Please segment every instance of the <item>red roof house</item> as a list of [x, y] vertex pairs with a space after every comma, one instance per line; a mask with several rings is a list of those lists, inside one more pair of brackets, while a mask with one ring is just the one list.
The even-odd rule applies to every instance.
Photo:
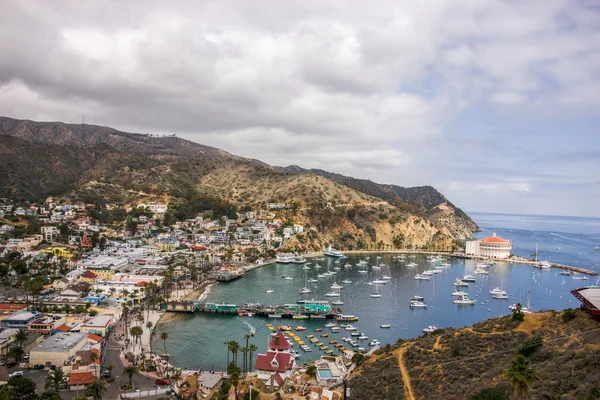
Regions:
[[75, 386], [91, 384], [95, 379], [92, 373], [93, 372], [71, 372], [70, 377], [68, 382], [69, 386]]
[[256, 364], [256, 368], [258, 372], [258, 378], [264, 381], [266, 385], [271, 385], [271, 376], [273, 376], [273, 384], [278, 387], [282, 384], [285, 379], [291, 377], [295, 364], [294, 356], [288, 352], [281, 352], [268, 350], [266, 354], [261, 354], [257, 355]]
[[274, 338], [269, 342], [268, 347], [269, 350], [280, 351], [285, 351], [290, 349], [291, 345], [281, 330], [279, 330], [276, 334]]

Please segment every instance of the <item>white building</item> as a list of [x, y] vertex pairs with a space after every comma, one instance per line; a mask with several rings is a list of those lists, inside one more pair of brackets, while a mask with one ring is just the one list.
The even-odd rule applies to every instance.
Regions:
[[493, 236], [485, 238], [479, 240], [467, 241], [466, 244], [465, 254], [479, 257], [498, 258], [505, 259], [510, 257], [512, 248], [512, 243], [508, 240], [496, 236], [496, 233], [493, 233]]
[[58, 236], [59, 232], [58, 228], [51, 226], [45, 226], [41, 228], [41, 233], [45, 241], [52, 241], [55, 236]]

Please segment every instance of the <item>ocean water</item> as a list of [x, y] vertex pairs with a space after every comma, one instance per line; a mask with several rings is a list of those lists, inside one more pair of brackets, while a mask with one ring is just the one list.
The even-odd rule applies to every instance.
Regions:
[[[476, 275], [477, 281], [465, 289], [478, 302], [472, 306], [459, 306], [452, 303], [453, 282], [467, 272], [473, 272], [476, 262], [469, 260], [448, 260], [452, 265], [427, 281], [414, 280], [414, 275], [431, 267], [424, 255], [413, 260], [419, 265], [414, 269], [407, 268], [403, 262], [394, 261], [391, 255], [381, 255], [381, 262], [388, 267], [392, 280], [387, 284], [378, 286], [383, 297], [376, 299], [369, 296], [376, 288], [365, 284], [385, 272], [373, 270], [371, 266], [376, 263], [376, 254], [370, 254], [368, 275], [358, 273], [356, 267], [340, 270], [336, 276], [322, 279], [316, 284], [309, 284], [313, 292], [304, 298], [334, 300], [325, 296], [335, 280], [339, 285], [344, 278], [353, 281], [341, 290], [344, 313], [359, 316], [359, 321], [353, 324], [370, 339], [360, 341], [362, 347], [369, 348], [368, 343], [375, 338], [384, 343], [393, 343], [399, 338], [411, 338], [420, 335], [425, 327], [435, 324], [441, 327], [463, 327], [479, 321], [509, 313], [508, 305], [518, 302], [526, 304], [529, 292], [533, 310], [560, 309], [579, 306], [578, 301], [569, 293], [572, 289], [597, 283], [597, 277], [592, 277], [587, 281], [576, 280], [560, 275], [557, 269], [539, 270], [526, 265], [499, 263], [491, 268], [489, 275]], [[271, 333], [266, 327], [266, 323], [308, 327], [305, 332], [295, 332], [302, 338], [309, 334], [329, 333], [328, 338], [322, 340], [326, 345], [331, 340], [340, 341], [350, 333], [344, 330], [334, 335], [326, 328], [320, 333], [313, 331], [332, 320], [302, 320], [255, 318], [197, 313], [161, 325], [156, 339], [163, 330], [169, 333], [167, 348], [175, 364], [188, 369], [224, 369], [227, 361], [226, 341], [236, 340], [242, 344], [244, 334], [252, 332], [256, 334], [251, 341], [259, 347], [259, 352], [264, 352]], [[600, 220], [562, 217], [472, 214], [482, 231], [475, 236], [484, 237], [496, 232], [498, 236], [513, 240], [515, 255], [526, 256], [533, 254], [537, 243], [539, 248], [539, 259], [552, 261], [600, 271], [600, 251], [593, 248], [600, 245]], [[294, 303], [302, 297], [298, 292], [307, 279], [336, 266], [330, 257], [320, 260], [309, 260], [311, 270], [305, 272], [300, 265], [274, 264], [250, 271], [241, 279], [227, 283], [220, 283], [212, 287], [206, 301], [241, 304], [257, 302], [267, 305]], [[409, 309], [409, 298], [414, 295], [422, 295], [429, 306], [425, 309]], [[509, 300], [492, 299], [488, 291], [501, 286], [509, 293]], [[312, 353], [303, 353], [299, 361], [315, 359], [324, 354], [313, 346]], [[350, 256], [347, 261], [353, 265], [367, 256]], [[380, 324], [391, 324], [391, 329], [381, 329]], [[292, 276], [293, 280], [282, 280], [282, 275]], [[155, 345], [162, 349], [162, 342], [157, 339]], [[322, 265], [321, 269], [314, 269], [315, 262]], [[273, 293], [264, 293], [271, 288]]]

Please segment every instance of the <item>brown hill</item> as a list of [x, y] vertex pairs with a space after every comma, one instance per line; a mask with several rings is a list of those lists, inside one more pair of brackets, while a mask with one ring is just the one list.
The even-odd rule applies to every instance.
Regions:
[[[53, 122], [38, 122], [0, 117], [0, 137], [4, 156], [0, 160], [0, 195], [27, 200], [37, 200], [47, 195], [66, 195], [74, 199], [101, 199], [112, 202], [125, 203], [152, 196], [167, 198], [175, 202], [199, 192], [216, 194], [241, 206], [254, 206], [274, 202], [290, 204], [290, 208], [279, 212], [286, 221], [307, 224], [318, 227], [321, 232], [320, 239], [334, 242], [349, 248], [415, 245], [419, 247], [434, 243], [438, 246], [452, 246], [453, 240], [469, 238], [477, 226], [462, 212], [431, 187], [409, 188], [378, 184], [317, 170], [273, 167], [259, 161], [236, 156], [221, 150], [170, 136], [157, 136], [128, 133], [102, 126]], [[299, 250], [310, 250], [323, 245], [307, 235], [302, 242], [289, 244]]]
[[[572, 319], [563, 317], [564, 313], [546, 312], [526, 315], [524, 322], [513, 321], [509, 316], [488, 320], [463, 329], [448, 328], [402, 343], [386, 347], [363, 363], [353, 374], [350, 381], [353, 399], [417, 399], [437, 400], [468, 399], [488, 388], [501, 393], [509, 384], [504, 375], [504, 370], [508, 368], [517, 353], [525, 354], [539, 377], [530, 391], [533, 399], [591, 399], [600, 392], [599, 366], [600, 362], [600, 327], [582, 311], [575, 311]], [[401, 372], [402, 382], [387, 379], [389, 369], [395, 378]], [[493, 399], [509, 398], [503, 395]]]

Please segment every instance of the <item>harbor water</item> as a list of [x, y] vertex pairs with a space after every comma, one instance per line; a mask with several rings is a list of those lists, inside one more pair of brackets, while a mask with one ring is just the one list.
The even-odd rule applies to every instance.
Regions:
[[[477, 281], [462, 289], [478, 302], [470, 306], [454, 305], [451, 293], [457, 289], [452, 283], [466, 273], [473, 273], [477, 264], [476, 260], [445, 259], [450, 264], [428, 281], [415, 280], [413, 276], [432, 267], [424, 254], [402, 262], [394, 260], [391, 254], [380, 255], [371, 253], [367, 256], [351, 256], [337, 264], [333, 258], [308, 259], [309, 271], [297, 264], [274, 264], [250, 271], [242, 278], [235, 281], [213, 285], [205, 301], [241, 304], [252, 303], [275, 305], [294, 303], [299, 299], [336, 300], [326, 296], [334, 282], [344, 287], [340, 289], [343, 313], [357, 316], [359, 320], [353, 324], [369, 338], [358, 342], [368, 350], [370, 341], [377, 339], [383, 344], [420, 335], [425, 327], [435, 324], [439, 327], [462, 327], [490, 318], [510, 313], [508, 305], [519, 302], [526, 305], [529, 293], [533, 311], [577, 307], [580, 303], [569, 293], [572, 289], [597, 283], [597, 277], [591, 275], [588, 280], [575, 280], [568, 276], [560, 275], [558, 269], [539, 270], [527, 265], [500, 262], [489, 268], [489, 275], [475, 275]], [[304, 339], [309, 333], [319, 338], [324, 332], [330, 336], [320, 340], [331, 349], [330, 340], [341, 341], [351, 333], [343, 329], [338, 333], [333, 333], [323, 326], [333, 320], [305, 320], [254, 318], [196, 312], [192, 315], [185, 315], [159, 326], [154, 345], [161, 349], [160, 332], [168, 332], [167, 348], [175, 365], [187, 369], [224, 370], [227, 359], [226, 341], [236, 340], [243, 346], [245, 333], [255, 333], [250, 342], [258, 346], [260, 352], [265, 352], [271, 332], [265, 324], [303, 326], [308, 330], [294, 333]], [[494, 231], [499, 236], [513, 241], [515, 255], [527, 257], [534, 253], [537, 243], [539, 259], [600, 271], [600, 251], [593, 248], [600, 245], [600, 221], [596, 219], [573, 220], [553, 219], [557, 217], [531, 217], [483, 214], [473, 214], [482, 231], [476, 237], [490, 236]], [[318, 283], [307, 283], [312, 292], [301, 296], [298, 291], [306, 285], [306, 281], [329, 270], [337, 273], [333, 276], [318, 279]], [[370, 298], [377, 288], [366, 283], [388, 273], [391, 277], [387, 284], [377, 285], [381, 298]], [[408, 304], [413, 295], [424, 296], [427, 308], [410, 309]], [[509, 300], [493, 299], [488, 291], [501, 286], [509, 293]], [[299, 361], [315, 359], [325, 354], [312, 345], [312, 353], [302, 353]], [[367, 274], [359, 273], [357, 262], [367, 260]], [[416, 269], [405, 266], [410, 261], [417, 264]], [[386, 266], [379, 270], [371, 268], [378, 263]], [[383, 324], [392, 325], [389, 329], [379, 328]], [[352, 284], [343, 284], [342, 280], [351, 280]], [[315, 332], [315, 328], [324, 328], [322, 332]], [[283, 279], [284, 275], [293, 279]]]

